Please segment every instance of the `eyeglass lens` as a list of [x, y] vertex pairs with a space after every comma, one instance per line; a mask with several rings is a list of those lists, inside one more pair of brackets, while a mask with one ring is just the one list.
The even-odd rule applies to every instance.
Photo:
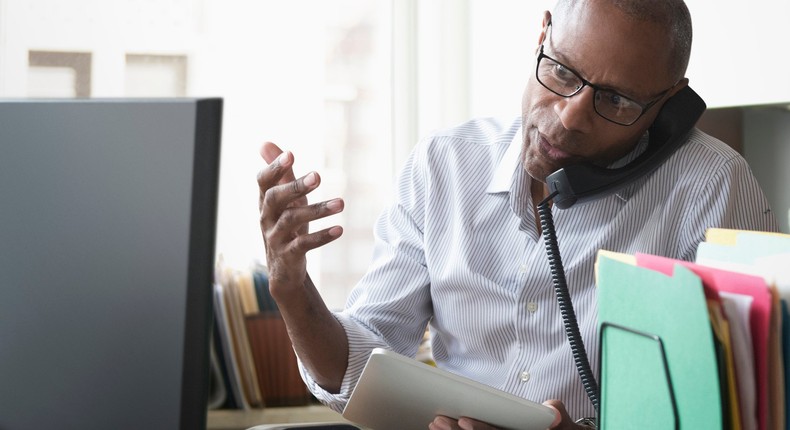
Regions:
[[[541, 55], [537, 68], [537, 78], [542, 85], [551, 91], [563, 97], [570, 97], [581, 91], [586, 84], [583, 79], [572, 70], [546, 55]], [[641, 116], [643, 108], [640, 104], [615, 92], [594, 87], [594, 107], [597, 113], [603, 117], [618, 124], [629, 125], [636, 121]]]

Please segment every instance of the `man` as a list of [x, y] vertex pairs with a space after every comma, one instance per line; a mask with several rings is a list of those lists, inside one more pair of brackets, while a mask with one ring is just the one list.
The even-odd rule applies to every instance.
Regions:
[[[582, 162], [611, 167], [625, 165], [645, 149], [647, 130], [666, 101], [684, 87], [691, 42], [691, 20], [682, 0], [660, 2], [633, 0], [559, 0], [553, 14], [545, 12], [536, 50], [536, 73], [529, 78], [524, 94], [521, 121], [475, 120], [434, 136], [418, 144], [399, 178], [395, 202], [380, 218], [376, 226], [376, 246], [373, 264], [353, 292], [344, 311], [335, 315], [327, 309], [306, 272], [306, 252], [338, 238], [343, 232], [339, 225], [308, 234], [308, 222], [343, 211], [343, 200], [336, 199], [308, 205], [306, 196], [321, 183], [316, 171], [296, 180], [293, 170], [293, 155], [268, 142], [260, 151], [269, 165], [259, 172], [261, 223], [270, 274], [270, 289], [282, 312], [309, 386], [317, 397], [339, 411], [346, 402], [372, 347], [384, 347], [413, 356], [427, 324], [431, 326], [434, 358], [438, 366], [534, 401], [548, 401], [559, 413], [553, 428], [574, 428], [573, 420], [594, 416], [594, 410], [579, 381], [556, 304], [535, 207], [546, 195], [544, 178], [558, 168]], [[552, 209], [572, 300], [593, 370], [596, 366], [596, 294], [592, 271], [598, 248], [630, 253], [643, 252], [691, 261], [707, 227], [718, 227], [774, 231], [778, 228], [763, 195], [743, 158], [714, 138], [693, 129], [688, 141], [657, 170], [614, 194], [566, 209]], [[436, 417], [431, 429], [488, 428], [481, 422]]]

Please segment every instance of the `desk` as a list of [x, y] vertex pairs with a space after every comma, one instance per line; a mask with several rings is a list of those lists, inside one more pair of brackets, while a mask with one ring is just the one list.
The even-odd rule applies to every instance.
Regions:
[[242, 410], [212, 410], [208, 412], [207, 421], [207, 430], [241, 430], [261, 424], [286, 423], [331, 422], [348, 422], [341, 415], [322, 405], [311, 405], [307, 406], [283, 407], [271, 407], [262, 409]]

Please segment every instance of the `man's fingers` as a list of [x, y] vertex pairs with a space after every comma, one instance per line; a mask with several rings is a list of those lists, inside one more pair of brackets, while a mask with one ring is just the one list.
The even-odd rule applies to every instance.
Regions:
[[271, 164], [280, 154], [285, 152], [275, 144], [271, 142], [265, 142], [260, 149], [260, 154], [267, 164]]
[[[341, 198], [335, 199], [310, 205], [289, 207], [282, 211], [271, 229], [271, 234], [276, 237], [283, 236], [293, 236], [294, 232], [299, 232], [311, 222], [339, 213], [344, 209], [344, 203]], [[261, 222], [266, 222], [262, 218]]]
[[268, 165], [259, 171], [257, 179], [261, 193], [275, 185], [291, 182], [296, 179], [293, 170], [294, 157], [290, 151], [283, 151], [274, 144], [270, 142], [266, 142], [260, 149], [261, 155]]
[[558, 429], [558, 430], [570, 428], [576, 428], [569, 416], [562, 401], [555, 399], [544, 401], [543, 405], [549, 406], [555, 410], [555, 419], [549, 428], [552, 429]]
[[339, 213], [344, 209], [344, 202], [340, 198], [311, 205], [288, 207], [275, 217], [268, 217], [262, 212], [260, 221], [265, 243], [274, 246], [279, 249], [287, 249], [289, 253], [304, 253], [323, 245], [339, 237], [342, 233], [342, 229], [338, 226], [332, 227], [310, 234], [307, 227], [310, 222]]
[[458, 421], [458, 426], [463, 430], [496, 430], [496, 428], [486, 423], [481, 422], [470, 418], [465, 417], [461, 417]]
[[429, 423], [428, 430], [459, 430], [460, 428], [456, 420], [445, 416], [436, 416], [433, 421]]
[[318, 248], [333, 241], [341, 236], [343, 232], [342, 226], [334, 226], [314, 233], [296, 236], [291, 240], [281, 245], [275, 246], [279, 251], [273, 253], [271, 247], [267, 245], [267, 260], [269, 263], [270, 273], [270, 277], [274, 280], [287, 283], [296, 282], [299, 277], [304, 275], [294, 275], [293, 269], [304, 265], [305, 255], [308, 251]]
[[312, 233], [299, 236], [292, 241], [290, 251], [302, 254], [327, 244], [333, 241], [341, 236], [343, 232], [343, 228], [340, 226], [334, 226]]
[[[302, 178], [278, 185], [276, 185], [266, 188], [261, 184], [259, 207], [262, 211], [265, 206], [274, 211], [269, 215], [276, 216], [287, 207], [300, 206], [306, 206], [307, 202], [307, 194], [314, 190], [320, 183], [320, 176], [315, 172], [310, 172]], [[259, 184], [266, 181], [259, 176]]]

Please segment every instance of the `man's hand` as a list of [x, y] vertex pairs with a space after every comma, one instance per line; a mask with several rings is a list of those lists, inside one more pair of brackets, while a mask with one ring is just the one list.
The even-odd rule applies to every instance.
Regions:
[[[432, 423], [429, 424], [429, 430], [496, 430], [496, 428], [488, 424], [465, 417], [457, 420], [444, 416], [437, 416]], [[543, 403], [545, 405], [550, 407], [555, 410], [555, 419], [549, 428], [560, 430], [576, 430], [587, 429], [587, 427], [581, 426], [575, 423], [568, 414], [562, 402], [558, 400], [550, 400]]]
[[312, 233], [309, 232], [309, 222], [342, 212], [344, 205], [343, 199], [335, 199], [308, 205], [307, 195], [320, 185], [320, 177], [317, 172], [311, 172], [300, 178], [296, 178], [293, 171], [294, 156], [290, 151], [283, 152], [275, 143], [267, 142], [261, 147], [260, 154], [269, 165], [259, 171], [257, 179], [259, 187], [260, 226], [265, 244], [271, 291], [275, 299], [287, 295], [305, 284], [307, 277], [305, 256], [308, 251], [324, 245], [338, 238], [342, 233], [341, 226], [335, 226]]
[[457, 420], [444, 416], [438, 416], [429, 424], [428, 429], [431, 430], [497, 430], [496, 428], [482, 422], [464, 417]]
[[565, 430], [574, 430], [589, 429], [588, 427], [577, 424], [575, 422], [568, 414], [564, 405], [560, 400], [553, 399], [543, 402], [543, 404], [552, 408], [555, 409], [556, 417], [550, 429]]
[[260, 153], [268, 165], [258, 172], [260, 225], [265, 245], [269, 277], [269, 289], [281, 312], [297, 355], [320, 386], [333, 393], [339, 392], [347, 365], [348, 345], [345, 331], [329, 310], [306, 272], [306, 253], [338, 238], [342, 233], [342, 228], [336, 225], [310, 234], [308, 226], [310, 222], [338, 213], [343, 210], [344, 204], [340, 198], [314, 204], [308, 204], [307, 195], [320, 185], [320, 177], [315, 171], [297, 179], [293, 171], [293, 153], [283, 151], [273, 143], [266, 142], [261, 148]]

